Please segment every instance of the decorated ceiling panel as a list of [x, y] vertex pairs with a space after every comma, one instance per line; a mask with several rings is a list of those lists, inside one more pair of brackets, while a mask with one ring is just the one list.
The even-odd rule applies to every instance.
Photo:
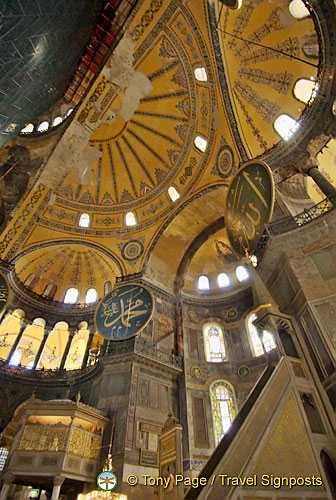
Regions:
[[296, 120], [300, 117], [305, 107], [305, 103], [299, 101], [294, 94], [294, 87], [297, 81], [302, 78], [316, 80], [318, 75], [318, 51], [315, 57], [308, 56], [304, 49], [306, 44], [317, 45], [317, 37], [313, 20], [310, 15], [302, 19], [297, 19], [290, 13], [288, 1], [244, 0], [240, 9], [233, 10], [226, 7], [221, 9], [222, 3], [216, 0], [216, 12], [211, 7], [210, 14], [213, 24], [213, 42], [221, 50], [216, 53], [219, 74], [223, 70], [226, 78], [222, 80], [222, 90], [224, 99], [229, 96], [228, 110], [233, 114], [239, 135], [248, 157], [254, 157], [265, 152], [281, 139], [274, 129], [274, 121], [280, 114], [285, 113]]
[[0, 76], [0, 93], [1, 97], [0, 112], [0, 145], [4, 144], [9, 138], [15, 136], [24, 126], [32, 121], [45, 111], [60, 98], [71, 76], [77, 65], [83, 46], [87, 41], [98, 16], [105, 4], [105, 0], [95, 0], [79, 2], [75, 0], [37, 0], [33, 2], [21, 2], [17, 0], [6, 0], [0, 5], [1, 25], [0, 39], [2, 48], [0, 56], [1, 65]]
[[[245, 0], [237, 12], [224, 7], [217, 31], [218, 6], [205, 0], [147, 0], [138, 3], [126, 32], [80, 107], [71, 116], [71, 121], [46, 164], [34, 174], [35, 186], [22, 202], [1, 237], [0, 248], [2, 258], [14, 261], [20, 280], [38, 294], [43, 294], [48, 282], [58, 287], [53, 300], [63, 300], [67, 287], [76, 287], [80, 290], [79, 302], [83, 302], [87, 289], [92, 286], [102, 295], [107, 274], [111, 283], [117, 277], [143, 271], [150, 279], [172, 289], [181, 262], [191, 243], [208, 227], [224, 215], [226, 188], [242, 160], [263, 153], [280, 139], [272, 125], [277, 114], [286, 113], [298, 119], [305, 105], [295, 99], [292, 90], [296, 80], [303, 76], [316, 78], [318, 59], [310, 59], [302, 54], [302, 48], [307, 37], [315, 35], [313, 20], [309, 18], [298, 21], [289, 14], [287, 2]], [[202, 257], [200, 252], [190, 267], [191, 276], [197, 273]], [[132, 212], [135, 224], [130, 226], [125, 223], [127, 212]], [[174, 199], [169, 198], [168, 187], [173, 187], [177, 195]], [[88, 224], [80, 224], [83, 214]], [[292, 41], [298, 44], [291, 53]]]
[[74, 287], [80, 292], [76, 302], [84, 303], [88, 289], [95, 288], [99, 298], [105, 295], [107, 282], [110, 282], [110, 287], [114, 285], [117, 276], [123, 273], [117, 259], [113, 259], [98, 249], [81, 244], [67, 243], [40, 247], [32, 250], [16, 260], [15, 271], [21, 282], [35, 293], [62, 303], [67, 289]]
[[[235, 271], [240, 262], [235, 257], [230, 250], [226, 229], [222, 229], [214, 234], [209, 236], [205, 242], [194, 254], [186, 271], [184, 279], [184, 291], [198, 293], [198, 280], [199, 276], [204, 275], [208, 277], [211, 291], [232, 294], [233, 291], [240, 290], [246, 283], [239, 283], [236, 276]], [[229, 283], [227, 287], [220, 288], [218, 284], [218, 277], [220, 273], [224, 273], [228, 276]]]

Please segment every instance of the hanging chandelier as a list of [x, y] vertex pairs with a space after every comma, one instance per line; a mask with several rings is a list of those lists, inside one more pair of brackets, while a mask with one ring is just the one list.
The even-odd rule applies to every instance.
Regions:
[[11, 344], [8, 342], [7, 341], [8, 333], [5, 334], [1, 336], [0, 345], [0, 349], [4, 349], [10, 347]]
[[56, 364], [59, 359], [60, 359], [59, 356], [56, 355], [56, 345], [52, 350], [52, 351], [49, 355], [45, 355], [45, 358], [52, 364]]
[[36, 353], [31, 349], [32, 345], [32, 342], [28, 342], [30, 343], [26, 346], [23, 346], [18, 349], [18, 351], [22, 353], [22, 358], [24, 358], [24, 359], [34, 355]]

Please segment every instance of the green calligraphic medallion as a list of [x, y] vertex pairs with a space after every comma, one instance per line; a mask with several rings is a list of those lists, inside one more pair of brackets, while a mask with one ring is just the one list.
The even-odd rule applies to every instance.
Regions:
[[267, 164], [261, 161], [250, 161], [242, 166], [235, 175], [229, 187], [226, 203], [226, 211], [225, 216], [227, 233], [232, 248], [236, 254], [242, 257], [253, 254], [264, 231], [265, 224], [269, 222], [272, 216], [274, 203], [274, 183], [272, 173]]
[[124, 340], [135, 335], [143, 329], [148, 324], [153, 312], [153, 298], [149, 290], [142, 285], [131, 283], [118, 286], [101, 300], [98, 305], [95, 314], [95, 324], [98, 331], [108, 340]]
[[5, 308], [8, 301], [9, 293], [9, 285], [6, 276], [4, 275], [0, 272], [0, 312]]

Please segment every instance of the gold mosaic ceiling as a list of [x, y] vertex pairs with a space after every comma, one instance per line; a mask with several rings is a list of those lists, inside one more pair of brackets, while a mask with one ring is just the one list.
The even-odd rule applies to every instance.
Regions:
[[105, 255], [98, 249], [91, 248], [85, 245], [75, 244], [45, 246], [41, 252], [41, 248], [36, 248], [17, 260], [15, 264], [15, 270], [20, 279], [25, 283], [36, 293], [41, 295], [44, 294], [48, 285], [53, 284], [57, 287], [53, 300], [63, 302], [65, 290], [69, 287], [75, 287], [81, 291], [77, 301], [83, 303], [85, 300], [86, 291], [91, 288], [96, 288], [99, 297], [105, 296], [104, 286], [109, 281], [113, 287], [116, 279], [123, 271], [110, 257]]
[[[220, 10], [205, 0], [184, 1], [180, 0], [146, 0], [140, 4], [124, 38], [73, 119], [48, 162], [40, 179], [23, 202], [2, 236], [0, 243], [2, 257], [11, 260], [24, 252], [24, 256], [17, 261], [16, 270], [23, 283], [35, 266], [44, 267], [43, 280], [33, 288], [40, 294], [45, 282], [54, 280], [57, 269], [46, 265], [63, 248], [62, 259], [71, 259], [66, 245], [74, 251], [68, 272], [59, 275], [57, 300], [61, 300], [68, 286], [78, 286], [82, 299], [88, 287], [86, 275], [77, 283], [73, 267], [89, 258], [97, 290], [102, 294], [104, 280], [98, 263], [108, 271], [97, 248], [101, 250], [111, 269], [111, 281], [116, 275], [140, 272], [147, 261], [147, 274], [171, 287], [180, 262], [188, 246], [204, 228], [224, 213], [225, 188], [242, 160], [259, 155], [280, 140], [273, 127], [274, 117], [283, 112], [297, 118], [304, 106], [293, 97], [292, 88], [297, 78], [315, 76], [317, 71], [303, 62], [275, 54], [223, 33], [233, 33], [241, 38], [274, 47], [281, 46], [282, 52], [291, 50], [290, 40], [297, 45], [293, 52], [304, 59], [301, 48], [303, 39], [314, 31], [312, 19], [298, 21], [288, 14], [288, 1], [244, 0], [241, 9], [233, 11], [224, 7], [218, 31], [215, 24]], [[100, 153], [100, 159], [89, 161], [71, 155], [77, 144], [78, 148]], [[130, 210], [135, 212], [137, 226], [125, 227], [125, 213]], [[205, 67], [207, 81], [198, 82], [193, 71], [198, 67]], [[195, 136], [200, 136], [208, 142], [204, 153], [194, 146]], [[78, 227], [79, 218], [82, 212], [90, 214], [89, 228]], [[166, 190], [174, 185], [181, 197], [173, 203]], [[57, 181], [48, 184], [48, 171]], [[86, 244], [92, 245], [84, 257], [83, 249]], [[87, 138], [86, 143], [80, 143], [79, 136]], [[215, 185], [221, 188], [209, 192]]]
[[[305, 44], [317, 39], [313, 20], [310, 16], [300, 19], [296, 18], [289, 12], [289, 1], [243, 0], [241, 8], [237, 10], [223, 9], [220, 18], [217, 34], [213, 34], [214, 41], [219, 44], [221, 57], [217, 59], [219, 71], [224, 70], [226, 83], [222, 80], [223, 95], [229, 97], [234, 118], [234, 124], [237, 128], [243, 145], [249, 157], [255, 157], [266, 152], [280, 140], [273, 126], [275, 120], [280, 114], [284, 113], [297, 120], [305, 108], [305, 104], [296, 99], [293, 90], [296, 82], [301, 78], [316, 79], [318, 71], [318, 58], [307, 57], [303, 49]], [[218, 20], [221, 3], [216, 1], [216, 16]]]

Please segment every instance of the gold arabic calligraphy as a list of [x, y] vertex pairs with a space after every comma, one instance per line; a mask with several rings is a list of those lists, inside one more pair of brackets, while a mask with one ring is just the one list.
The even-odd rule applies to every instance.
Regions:
[[[258, 168], [251, 179], [251, 173], [244, 170], [237, 178], [236, 184], [230, 189], [228, 204], [227, 206], [228, 210], [227, 216], [228, 222], [228, 228], [231, 233], [234, 242], [238, 242], [244, 254], [248, 253], [258, 237], [262, 233], [265, 220], [265, 213], [269, 213], [271, 202], [267, 203], [265, 198], [267, 191], [263, 184], [264, 179]], [[250, 194], [245, 192], [247, 187], [251, 187], [257, 198], [253, 200]], [[263, 210], [263, 205], [267, 210]], [[259, 201], [259, 209], [257, 206]]]

